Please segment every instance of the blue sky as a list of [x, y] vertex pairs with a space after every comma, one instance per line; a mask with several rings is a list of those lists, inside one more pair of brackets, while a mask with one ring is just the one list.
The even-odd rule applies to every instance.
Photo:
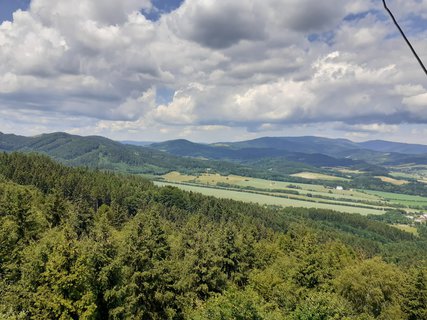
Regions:
[[[263, 136], [312, 135], [346, 138], [354, 140], [382, 139], [422, 143], [427, 132], [427, 88], [425, 76], [384, 10], [380, 0], [244, 0], [240, 1], [216, 0], [115, 0], [103, 1], [35, 0], [31, 2], [23, 0], [0, 0], [0, 73], [0, 131], [28, 135], [57, 131], [86, 135], [97, 134], [120, 140], [160, 140], [183, 138], [198, 141], [242, 140]], [[422, 59], [427, 62], [427, 0], [389, 0], [388, 4], [407, 33]]]
[[4, 21], [6, 20], [11, 21], [13, 12], [14, 12], [19, 9], [24, 10], [28, 8], [30, 1], [28, 0], [0, 0], [0, 21]]
[[158, 14], [150, 15], [148, 15], [149, 18], [153, 17], [153, 20], [158, 20], [159, 16], [159, 14], [171, 12], [177, 8], [182, 4], [183, 0], [155, 0], [153, 1], [152, 2], [153, 6], [158, 10]]

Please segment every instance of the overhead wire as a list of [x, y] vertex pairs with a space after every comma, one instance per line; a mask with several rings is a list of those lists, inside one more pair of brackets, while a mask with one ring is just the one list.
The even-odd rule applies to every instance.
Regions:
[[389, 9], [385, 0], [383, 0], [384, 7], [385, 9], [389, 14], [394, 23], [398, 29], [400, 33], [408, 45], [415, 57], [419, 63], [425, 74], [427, 75], [427, 70], [424, 64], [421, 59], [418, 55], [414, 48], [402, 29], [398, 23], [391, 10]]

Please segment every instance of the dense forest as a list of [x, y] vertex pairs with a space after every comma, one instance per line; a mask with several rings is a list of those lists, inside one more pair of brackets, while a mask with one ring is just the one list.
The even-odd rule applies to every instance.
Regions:
[[382, 222], [363, 216], [310, 209], [264, 207], [256, 205], [188, 193], [172, 187], [158, 188], [144, 178], [63, 166], [44, 156], [2, 152], [0, 156], [0, 319], [306, 319], [427, 319], [427, 230], [420, 224], [417, 237]]

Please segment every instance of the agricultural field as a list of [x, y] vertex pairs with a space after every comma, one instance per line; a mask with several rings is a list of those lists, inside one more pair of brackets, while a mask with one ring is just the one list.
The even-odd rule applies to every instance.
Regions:
[[411, 195], [399, 194], [377, 191], [366, 190], [365, 192], [368, 194], [375, 195], [392, 204], [414, 207], [427, 207], [427, 198], [425, 197]]
[[339, 181], [348, 181], [348, 179], [331, 175], [323, 174], [319, 173], [307, 172], [299, 172], [301, 173], [292, 174], [291, 176], [305, 179], [310, 180], [320, 180]]
[[398, 179], [417, 179], [421, 176], [411, 173], [399, 172], [395, 171], [397, 172], [390, 172], [390, 175], [395, 178]]
[[381, 181], [395, 185], [399, 185], [398, 186], [407, 184], [410, 182], [406, 180], [395, 179], [390, 177], [382, 176], [377, 176], [375, 177], [381, 180]]
[[344, 212], [366, 214], [381, 214], [388, 210], [399, 208], [403, 209], [409, 214], [419, 213], [421, 208], [427, 207], [427, 198], [382, 192], [359, 190], [339, 190], [319, 184], [308, 184], [267, 180], [234, 175], [224, 176], [217, 174], [203, 174], [196, 176], [182, 174], [178, 172], [172, 172], [162, 176], [162, 180], [155, 183], [174, 185], [183, 189], [210, 195], [238, 200], [274, 205], [323, 208], [331, 209]]
[[427, 166], [425, 165], [399, 165], [401, 166], [397, 166], [389, 167], [390, 171], [391, 169], [390, 175], [398, 179], [403, 179], [416, 180], [423, 183], [427, 183]]
[[272, 191], [296, 192], [302, 196], [307, 197], [307, 195], [311, 195], [313, 197], [321, 197], [332, 198], [339, 201], [346, 200], [350, 200], [356, 202], [364, 201], [367, 202], [374, 202], [383, 201], [380, 197], [355, 190], [338, 190], [318, 184], [308, 184], [267, 180], [233, 175], [224, 176], [217, 174], [206, 174], [195, 176], [181, 174], [177, 172], [172, 172], [162, 176], [165, 181], [172, 182], [179, 182], [192, 183], [212, 186], [216, 186], [219, 184], [227, 184], [242, 188], [249, 188], [271, 192]]
[[255, 194], [244, 191], [237, 191], [204, 186], [191, 185], [158, 181], [153, 182], [158, 186], [174, 186], [187, 191], [197, 192], [206, 195], [240, 201], [256, 203], [263, 205], [290, 206], [308, 208], [329, 209], [349, 213], [357, 213], [363, 215], [370, 215], [368, 214], [378, 215], [382, 214], [386, 211], [380, 209], [355, 207], [343, 205], [330, 204], [283, 198], [269, 195], [259, 194]]

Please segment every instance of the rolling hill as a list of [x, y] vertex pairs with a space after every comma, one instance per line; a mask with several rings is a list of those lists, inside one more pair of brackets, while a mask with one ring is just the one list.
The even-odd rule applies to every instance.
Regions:
[[212, 168], [226, 172], [227, 170], [242, 171], [249, 170], [235, 164], [222, 162], [206, 161], [176, 156], [150, 148], [124, 144], [99, 136], [93, 136], [83, 137], [76, 135], [72, 135], [65, 133], [54, 133], [31, 137], [25, 137], [0, 133], [0, 151], [13, 152], [11, 151], [30, 152], [36, 152], [45, 154], [65, 164], [73, 166], [86, 166], [94, 168], [113, 170], [131, 173], [162, 174], [173, 170], [177, 170], [185, 172], [194, 171], [194, 172], [203, 171], [207, 168]]
[[[308, 181], [294, 174], [304, 172], [325, 174], [351, 179], [343, 184], [347, 188], [357, 188], [420, 195], [427, 195], [426, 185], [412, 177], [407, 185], [396, 186], [375, 177], [392, 178], [389, 165], [412, 164], [427, 164], [427, 157], [423, 154], [409, 154], [382, 152], [362, 148], [359, 144], [347, 140], [310, 137], [288, 138], [263, 138], [242, 142], [207, 144], [196, 143], [185, 140], [175, 140], [152, 144], [147, 147], [125, 144], [98, 136], [89, 136], [85, 137], [58, 132], [31, 137], [0, 133], [0, 151], [11, 152], [35, 152], [45, 154], [69, 166], [79, 166], [135, 174], [153, 175], [157, 177], [173, 171], [196, 176], [206, 172], [227, 175], [231, 174], [271, 180], [303, 183]], [[311, 181], [313, 183], [332, 184], [319, 178]], [[340, 171], [344, 166], [348, 170], [344, 172]]]
[[[331, 139], [315, 137], [267, 137], [246, 141], [203, 144], [181, 139], [152, 144], [148, 146], [122, 143], [99, 136], [89, 136], [85, 137], [59, 132], [30, 137], [0, 133], [0, 151], [16, 151], [44, 153], [70, 166], [85, 166], [131, 173], [162, 174], [174, 170], [189, 173], [205, 172], [208, 168], [222, 174], [231, 173], [266, 178], [283, 179], [294, 173], [302, 171], [323, 172], [329, 167], [347, 167], [387, 176], [388, 170], [383, 166], [406, 164], [427, 164], [427, 155], [417, 153], [427, 146], [378, 141], [358, 143], [343, 139]], [[389, 152], [389, 150], [408, 150], [408, 153]]]
[[356, 165], [358, 162], [348, 158], [336, 158], [321, 152], [321, 147], [316, 146], [315, 142], [297, 147], [298, 141], [287, 143], [288, 142], [281, 143], [281, 141], [288, 138], [260, 138], [263, 142], [255, 141], [257, 142], [250, 141], [238, 143], [228, 143], [202, 144], [191, 142], [187, 140], [175, 140], [151, 144], [150, 147], [176, 155], [190, 157], [196, 157], [220, 160], [227, 160], [245, 162], [256, 161], [268, 158], [278, 158], [282, 161], [287, 162], [296, 162], [315, 167], [332, 166], [349, 166]]
[[194, 143], [186, 140], [176, 140], [153, 144], [147, 147], [125, 144], [98, 136], [90, 136], [84, 137], [60, 132], [30, 137], [26, 137], [0, 133], [0, 151], [16, 151], [44, 153], [70, 166], [86, 166], [96, 168], [122, 171], [132, 173], [162, 174], [174, 170], [185, 172], [204, 172], [208, 168], [224, 174], [231, 173], [261, 177], [265, 177], [267, 169], [271, 169], [269, 174], [279, 177], [298, 172], [302, 169], [317, 172], [319, 167], [326, 166], [349, 166], [358, 163], [350, 159], [338, 159], [322, 154], [306, 154], [271, 148], [262, 148], [250, 147], [242, 149]]
[[427, 154], [427, 145], [413, 144], [399, 143], [380, 140], [374, 140], [370, 141], [364, 142], [357, 144], [367, 149], [382, 152], [390, 152], [408, 154]]
[[306, 136], [308, 137], [265, 137], [252, 140], [236, 142], [225, 142], [210, 144], [199, 144], [184, 140], [175, 140], [152, 144], [150, 147], [180, 156], [192, 156], [210, 159], [224, 159], [246, 161], [280, 157], [287, 161], [299, 162], [317, 167], [331, 166], [355, 166], [363, 164], [378, 165], [394, 165], [411, 163], [420, 164], [427, 164], [427, 146], [381, 141], [370, 141], [357, 143], [344, 139], [332, 139]]

